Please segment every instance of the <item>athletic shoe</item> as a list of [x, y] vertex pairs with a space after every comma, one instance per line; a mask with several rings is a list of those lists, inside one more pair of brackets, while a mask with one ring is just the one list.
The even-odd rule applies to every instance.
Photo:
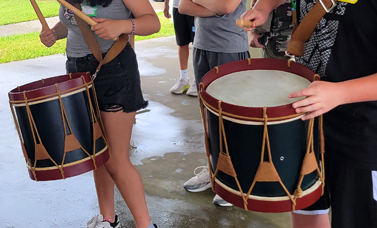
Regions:
[[[187, 191], [192, 192], [200, 192], [205, 190], [211, 188], [210, 174], [207, 166], [200, 166], [196, 168], [195, 168], [194, 172], [195, 176], [191, 178], [187, 181], [184, 183], [184, 187]], [[198, 168], [199, 169], [203, 169], [198, 173], [197, 172]]]
[[103, 221], [104, 219], [103, 215], [99, 214], [101, 215], [94, 216], [87, 224], [87, 228], [120, 228], [120, 223], [119, 218], [116, 214], [115, 217], [115, 221], [112, 223], [111, 223], [108, 221]]
[[196, 97], [198, 96], [198, 93], [196, 84], [195, 79], [194, 81], [191, 85], [189, 89], [187, 90], [186, 95]]
[[232, 204], [228, 202], [223, 199], [218, 195], [217, 196], [217, 193], [213, 199], [213, 204], [215, 204], [217, 206], [221, 206], [226, 207], [233, 206]]
[[171, 93], [176, 94], [182, 94], [186, 92], [190, 87], [189, 81], [186, 81], [182, 79], [179, 79], [175, 84], [170, 90]]

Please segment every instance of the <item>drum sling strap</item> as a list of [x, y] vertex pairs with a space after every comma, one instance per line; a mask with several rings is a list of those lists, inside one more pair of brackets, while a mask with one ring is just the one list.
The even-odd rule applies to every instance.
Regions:
[[[75, 19], [83, 35], [84, 39], [88, 46], [90, 50], [93, 54], [99, 63], [95, 73], [93, 74], [92, 79], [94, 80], [96, 77], [102, 66], [103, 65], [113, 60], [124, 48], [127, 44], [129, 39], [128, 34], [121, 34], [118, 39], [113, 45], [107, 53], [103, 59], [101, 49], [96, 38], [93, 33], [88, 24], [75, 14]], [[80, 10], [81, 10], [81, 6], [78, 2], [72, 5], [74, 6]]]
[[[325, 14], [329, 12], [335, 7], [338, 0], [319, 0], [308, 13], [303, 19], [297, 27], [295, 24], [293, 34], [292, 34], [290, 42], [288, 43], [287, 52], [289, 55], [298, 56], [302, 56], [304, 52], [304, 48], [305, 42], [309, 39], [315, 28], [321, 19]], [[297, 23], [296, 11], [293, 17], [293, 22]]]

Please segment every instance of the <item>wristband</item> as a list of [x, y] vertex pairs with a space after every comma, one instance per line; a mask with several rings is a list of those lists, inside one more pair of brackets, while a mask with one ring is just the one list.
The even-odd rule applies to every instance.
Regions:
[[135, 29], [135, 24], [133, 19], [130, 19], [130, 20], [132, 23], [132, 29], [131, 33], [128, 34], [130, 35], [134, 35]]

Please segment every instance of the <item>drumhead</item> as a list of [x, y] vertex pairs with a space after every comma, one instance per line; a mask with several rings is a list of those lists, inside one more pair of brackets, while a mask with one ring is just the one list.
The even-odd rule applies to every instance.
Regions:
[[305, 78], [292, 73], [276, 70], [247, 70], [249, 71], [244, 71], [232, 73], [219, 78], [210, 83], [206, 89], [206, 92], [213, 97], [224, 102], [235, 105], [249, 107], [272, 107], [290, 104], [302, 99], [303, 98], [295, 98], [291, 99], [287, 96], [293, 92], [303, 89], [309, 86], [311, 82]]

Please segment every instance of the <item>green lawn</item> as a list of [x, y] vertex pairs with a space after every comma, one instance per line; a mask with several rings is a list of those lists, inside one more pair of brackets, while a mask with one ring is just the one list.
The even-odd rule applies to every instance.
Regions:
[[[4, 63], [8, 62], [28, 59], [50, 55], [55, 54], [60, 54], [65, 52], [65, 39], [57, 42], [53, 47], [47, 48], [40, 42], [39, 37], [39, 32], [30, 33], [21, 35], [16, 35], [4, 37], [0, 37], [0, 63]], [[141, 40], [145, 40], [159, 37], [163, 37], [170, 36], [174, 35], [174, 30], [173, 25], [170, 20], [165, 18], [162, 12], [159, 12], [158, 15], [160, 19], [161, 24], [161, 28], [160, 32], [149, 36], [136, 36], [135, 39], [136, 41]]]
[[[37, 20], [38, 18], [29, 0], [0, 0], [0, 7], [1, 11], [0, 16], [0, 25], [5, 25], [15, 23], [23, 22], [33, 20]], [[37, 4], [45, 18], [55, 16], [58, 14], [59, 4], [57, 1], [42, 1], [36, 0]]]

